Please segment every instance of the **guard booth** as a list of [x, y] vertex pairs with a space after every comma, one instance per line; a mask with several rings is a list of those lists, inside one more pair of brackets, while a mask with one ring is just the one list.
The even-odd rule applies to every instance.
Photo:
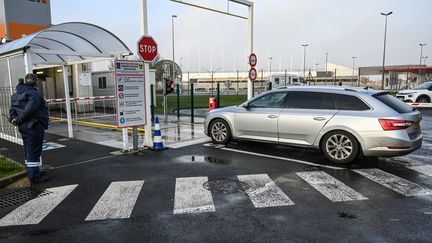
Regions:
[[[89, 63], [123, 58], [132, 54], [128, 47], [117, 37], [113, 34], [105, 29], [95, 25], [87, 23], [75, 22], [70, 22], [51, 26], [43, 30], [8, 43], [0, 45], [0, 88], [14, 92], [20, 78], [24, 77], [26, 73], [33, 73], [37, 74], [40, 80], [38, 85], [42, 94], [47, 98], [65, 98], [66, 102], [66, 107], [69, 138], [73, 137], [70, 97], [88, 96], [92, 94], [91, 85], [83, 87], [80, 83], [80, 77], [90, 72]], [[5, 134], [5, 131], [0, 130], [0, 138], [6, 139], [17, 136], [16, 131], [11, 134]], [[6, 99], [2, 99], [1, 112], [7, 114], [6, 110], [10, 105]], [[2, 116], [0, 119], [0, 124], [7, 124], [7, 118]]]

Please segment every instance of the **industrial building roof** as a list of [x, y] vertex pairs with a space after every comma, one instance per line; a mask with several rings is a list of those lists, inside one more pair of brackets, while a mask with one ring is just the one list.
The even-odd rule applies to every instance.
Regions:
[[95, 61], [122, 56], [126, 56], [132, 54], [128, 47], [117, 37], [113, 34], [105, 29], [95, 25], [87, 23], [75, 22], [71, 22], [51, 26], [41, 31], [11, 42], [5, 44], [0, 46], [0, 57], [6, 55], [16, 52], [23, 51], [31, 53], [33, 65], [37, 67], [46, 66], [50, 66], [90, 62]]

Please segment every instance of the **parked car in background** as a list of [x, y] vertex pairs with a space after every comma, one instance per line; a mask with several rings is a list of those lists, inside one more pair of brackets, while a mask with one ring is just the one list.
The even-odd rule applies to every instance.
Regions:
[[204, 125], [206, 134], [217, 144], [227, 144], [233, 139], [241, 139], [283, 144], [301, 147], [315, 148], [321, 150], [327, 159], [333, 162], [342, 164], [351, 163], [358, 155], [371, 156], [397, 156], [410, 153], [421, 147], [422, 141], [422, 134], [420, 128], [421, 113], [386, 92], [363, 89], [349, 89], [341, 87], [319, 87], [293, 86], [285, 88], [266, 92], [240, 105], [213, 110], [207, 114]]
[[426, 82], [416, 86], [413, 89], [409, 90], [403, 90], [398, 93], [397, 93], [396, 97], [401, 100], [405, 102], [414, 103], [431, 103], [432, 99], [432, 81], [430, 82]]

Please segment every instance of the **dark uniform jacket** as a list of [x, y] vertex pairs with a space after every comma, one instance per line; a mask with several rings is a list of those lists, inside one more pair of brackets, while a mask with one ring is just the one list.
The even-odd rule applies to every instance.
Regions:
[[30, 121], [39, 123], [47, 129], [48, 128], [49, 116], [48, 111], [45, 100], [35, 87], [30, 85], [22, 84], [18, 84], [16, 88], [17, 92], [11, 96], [10, 118], [15, 119], [18, 125], [25, 123]]

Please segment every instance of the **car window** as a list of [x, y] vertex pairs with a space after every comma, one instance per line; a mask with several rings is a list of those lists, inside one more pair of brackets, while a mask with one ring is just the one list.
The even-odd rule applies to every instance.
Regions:
[[336, 94], [337, 99], [339, 108], [341, 110], [352, 110], [359, 111], [370, 110], [370, 107], [357, 97], [349, 95]]
[[432, 87], [432, 83], [424, 83], [422, 84], [421, 84], [413, 88], [413, 90], [430, 90]]
[[287, 92], [279, 92], [275, 93], [271, 93], [258, 98], [249, 103], [249, 107], [254, 108], [280, 108], [284, 101], [287, 94]]
[[401, 114], [405, 113], [409, 113], [413, 111], [413, 108], [398, 99], [387, 93], [379, 93], [372, 96], [377, 99], [394, 110]]
[[291, 93], [288, 104], [288, 108], [293, 109], [334, 109], [334, 101], [333, 94], [318, 92], [313, 92], [293, 91], [295, 92], [291, 92]]

